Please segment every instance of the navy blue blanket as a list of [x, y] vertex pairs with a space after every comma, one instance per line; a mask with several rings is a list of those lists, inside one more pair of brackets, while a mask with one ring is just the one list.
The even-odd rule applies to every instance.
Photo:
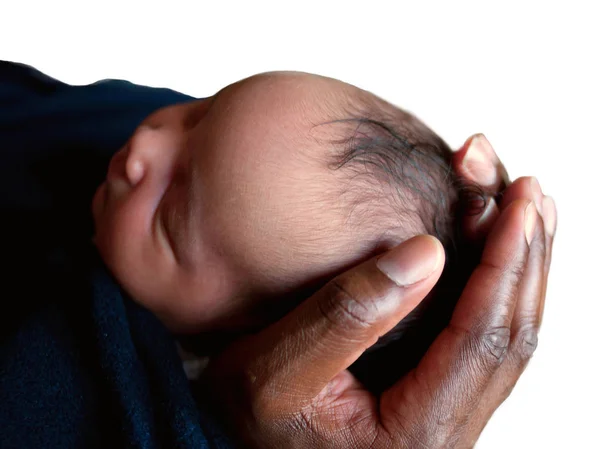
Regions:
[[0, 318], [0, 448], [111, 448], [124, 447], [147, 448], [221, 448], [230, 446], [225, 438], [193, 399], [172, 337], [154, 316], [127, 298], [105, 269], [91, 242], [92, 226], [90, 203], [95, 188], [102, 180], [111, 155], [120, 148], [143, 118], [160, 107], [191, 99], [171, 90], [142, 87], [124, 81], [108, 80], [85, 86], [70, 86], [46, 76], [29, 67], [0, 61], [0, 233], [4, 263], [1, 272], [3, 288]]

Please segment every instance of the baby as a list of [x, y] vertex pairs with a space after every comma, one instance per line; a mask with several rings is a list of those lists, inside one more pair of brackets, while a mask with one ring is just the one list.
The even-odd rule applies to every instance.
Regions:
[[[454, 221], [467, 190], [451, 169], [451, 152], [447, 145], [415, 117], [356, 87], [331, 79], [308, 74], [280, 72], [257, 75], [228, 86], [212, 97], [161, 109], [143, 121], [125, 147], [112, 158], [106, 180], [97, 190], [92, 206], [96, 229], [95, 242], [102, 257], [115, 278], [134, 300], [151, 310], [173, 333], [203, 336], [225, 333], [250, 332], [277, 319], [338, 273], [417, 234], [433, 234], [447, 247], [447, 271], [454, 261], [458, 238]], [[412, 314], [390, 333], [388, 341], [417, 327], [410, 324], [418, 314]], [[430, 314], [434, 320], [445, 321], [454, 303], [447, 297], [446, 312]]]

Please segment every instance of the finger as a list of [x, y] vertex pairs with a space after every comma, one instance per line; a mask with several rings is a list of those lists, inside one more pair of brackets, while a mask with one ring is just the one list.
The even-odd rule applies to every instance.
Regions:
[[[514, 181], [505, 191], [502, 199], [500, 209], [504, 208], [514, 201], [520, 198], [525, 198], [531, 200], [535, 203], [536, 208], [543, 219], [543, 223], [541, 229], [545, 230], [543, 243], [545, 248], [544, 255], [544, 278], [542, 283], [543, 289], [539, 306], [539, 310], [535, 313], [538, 318], [538, 325], [540, 324], [545, 302], [545, 293], [547, 285], [547, 277], [549, 272], [551, 257], [553, 238], [556, 225], [556, 210], [552, 199], [545, 199], [540, 185], [535, 177], [521, 177]], [[544, 215], [544, 203], [547, 203], [546, 212]]]
[[538, 214], [535, 230], [523, 276], [519, 289], [517, 302], [511, 325], [511, 337], [506, 361], [499, 367], [482, 396], [477, 408], [477, 412], [471, 417], [462, 441], [462, 447], [472, 447], [488, 421], [499, 406], [509, 395], [525, 368], [537, 346], [537, 337], [539, 329], [540, 319], [539, 312], [544, 290], [546, 278], [544, 272], [546, 256], [546, 244], [544, 224]]
[[545, 235], [545, 243], [546, 251], [544, 267], [544, 289], [542, 295], [540, 307], [538, 313], [540, 326], [543, 319], [544, 307], [545, 307], [546, 293], [552, 256], [552, 252], [557, 223], [557, 216], [556, 207], [553, 199], [548, 196], [544, 196], [542, 203], [542, 214], [544, 223]]
[[537, 210], [540, 215], [542, 215], [542, 206], [543, 194], [538, 180], [534, 177], [521, 177], [516, 180], [503, 192], [501, 201], [500, 202], [500, 210], [502, 210], [514, 201], [520, 198], [524, 198], [534, 202]]
[[461, 148], [454, 154], [453, 161], [454, 168], [457, 174], [481, 186], [488, 192], [494, 195], [505, 188], [510, 182], [506, 169], [496, 154], [486, 137], [482, 134], [475, 134], [469, 138]]
[[428, 410], [431, 415], [420, 417], [427, 422], [442, 416], [450, 434], [457, 430], [454, 426], [463, 424], [473, 410], [505, 356], [510, 340], [510, 327], [517, 300], [517, 294], [529, 252], [529, 246], [535, 227], [537, 213], [532, 203], [525, 200], [517, 200], [504, 210], [487, 240], [480, 265], [475, 269], [457, 305], [450, 324], [434, 342], [416, 369], [405, 379], [391, 388], [382, 399], [382, 407], [396, 408], [397, 412], [389, 416], [407, 416], [399, 408], [405, 407], [407, 397], [420, 402], [423, 410]]
[[[288, 396], [287, 406], [293, 411], [316, 396], [330, 380], [353, 363], [359, 356], [381, 336], [390, 330], [422, 301], [438, 280], [444, 266], [444, 252], [440, 242], [432, 236], [417, 236], [401, 244], [384, 255], [370, 260], [339, 276], [281, 320], [262, 332], [252, 341], [254, 366], [251, 370], [259, 371], [261, 376], [256, 376], [254, 388], [267, 400], [275, 395], [284, 394]], [[294, 386], [294, 397], [290, 397], [290, 385]]]
[[518, 199], [527, 199], [534, 202], [539, 214], [542, 214], [543, 208], [542, 204], [543, 194], [538, 180], [534, 177], [521, 177], [516, 180], [505, 189], [500, 196], [500, 208], [494, 198], [489, 198], [483, 212], [476, 214], [471, 214], [467, 212], [463, 221], [463, 227], [465, 235], [472, 241], [479, 241], [485, 238], [489, 233], [501, 211], [514, 201]]
[[509, 345], [507, 361], [497, 374], [502, 383], [512, 387], [520, 376], [536, 348], [540, 321], [540, 310], [545, 288], [546, 234], [542, 217], [535, 212], [535, 227], [527, 261], [523, 271], [523, 276], [519, 287], [516, 306], [511, 325], [511, 337]]
[[546, 240], [543, 219], [536, 211], [536, 221], [535, 230], [530, 246], [529, 254], [519, 289], [517, 302], [511, 328], [511, 340], [509, 348], [510, 355], [516, 367], [515, 380], [521, 373], [537, 346], [537, 338], [540, 317], [539, 313], [544, 290], [546, 253]]

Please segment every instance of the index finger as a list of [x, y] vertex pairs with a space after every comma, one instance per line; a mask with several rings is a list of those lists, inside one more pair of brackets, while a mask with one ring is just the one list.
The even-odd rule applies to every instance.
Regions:
[[271, 397], [287, 396], [286, 406], [290, 412], [296, 412], [299, 407], [310, 401], [337, 375], [352, 364], [358, 357], [382, 335], [390, 330], [419, 304], [436, 283], [443, 269], [444, 252], [440, 242], [432, 236], [417, 236], [401, 244], [382, 256], [374, 258], [337, 277], [318, 292], [281, 320], [259, 334], [252, 345], [259, 352], [253, 355], [250, 364], [255, 389], [267, 400]]
[[510, 327], [517, 301], [519, 287], [529, 255], [529, 245], [538, 219], [534, 203], [521, 199], [514, 202], [503, 211], [488, 239], [480, 264], [474, 271], [458, 302], [449, 326], [439, 335], [415, 370], [402, 381], [392, 387], [382, 398], [382, 409], [400, 410], [387, 416], [404, 416], [405, 397], [417, 397], [426, 416], [417, 417], [423, 422], [442, 417], [449, 428], [440, 430], [457, 431], [453, 427], [464, 422], [474, 410], [488, 383], [504, 359], [509, 344], [511, 332]]

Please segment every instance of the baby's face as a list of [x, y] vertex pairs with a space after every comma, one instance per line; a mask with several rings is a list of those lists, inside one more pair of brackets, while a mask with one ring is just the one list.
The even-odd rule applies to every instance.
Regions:
[[347, 207], [338, 206], [342, 180], [327, 166], [330, 149], [315, 135], [315, 126], [332, 119], [328, 112], [356, 89], [337, 81], [305, 74], [277, 73], [253, 77], [227, 87], [211, 98], [178, 105], [159, 110], [143, 122], [126, 145], [112, 158], [106, 180], [98, 189], [92, 203], [96, 229], [95, 242], [106, 264], [127, 292], [137, 301], [154, 312], [174, 331], [192, 332], [260, 324], [264, 307], [279, 297], [339, 271], [371, 254], [376, 243], [348, 222]]

